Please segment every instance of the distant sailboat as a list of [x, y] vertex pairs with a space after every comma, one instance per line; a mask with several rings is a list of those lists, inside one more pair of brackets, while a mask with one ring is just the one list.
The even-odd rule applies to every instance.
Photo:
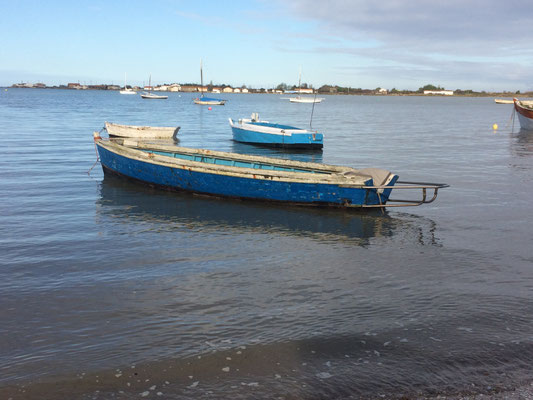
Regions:
[[130, 95], [131, 94], [137, 94], [137, 92], [130, 88], [127, 88], [126, 81], [126, 74], [125, 72], [124, 86], [124, 90], [120, 90], [120, 94]]
[[149, 88], [147, 93], [146, 91], [141, 94], [141, 97], [144, 99], [167, 99], [168, 97], [169, 96], [160, 95], [156, 95], [151, 93], [151, 88], [152, 90], [151, 83], [151, 76], [150, 74], [149, 81]]
[[193, 100], [195, 104], [204, 105], [224, 105], [226, 101], [226, 100], [204, 97], [203, 92], [203, 76], [202, 61], [200, 66], [201, 80], [201, 85], [200, 92], [201, 90], [201, 95], [200, 97]]
[[298, 89], [299, 95], [296, 97], [291, 97], [290, 96], [289, 101], [293, 103], [319, 103], [323, 101], [324, 100], [323, 98], [311, 97], [305, 97], [300, 95], [301, 93], [301, 69], [300, 67], [299, 78], [299, 82]]

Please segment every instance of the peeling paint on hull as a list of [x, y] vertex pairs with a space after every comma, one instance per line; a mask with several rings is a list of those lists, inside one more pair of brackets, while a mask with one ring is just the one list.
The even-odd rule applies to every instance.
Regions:
[[[314, 182], [310, 183], [273, 180], [257, 177], [251, 178], [196, 171], [190, 168], [182, 167], [173, 167], [127, 157], [109, 150], [101, 145], [97, 144], [100, 159], [104, 172], [117, 174], [158, 187], [163, 187], [167, 189], [192, 192], [220, 197], [291, 203], [300, 205], [344, 207], [359, 207], [372, 204], [380, 204], [376, 190], [359, 187], [344, 187], [340, 185]], [[391, 190], [387, 189], [381, 196], [381, 203], [385, 203]]]

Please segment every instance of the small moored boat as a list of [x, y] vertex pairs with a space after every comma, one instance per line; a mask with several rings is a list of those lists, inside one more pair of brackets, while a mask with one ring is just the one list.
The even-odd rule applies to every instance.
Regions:
[[533, 130], [533, 105], [529, 102], [520, 101], [514, 97], [514, 107], [517, 114], [522, 129], [527, 130]]
[[293, 103], [319, 103], [323, 101], [324, 99], [322, 98], [310, 97], [296, 96], [298, 97], [293, 97], [289, 98], [289, 101]]
[[[398, 176], [386, 170], [372, 168], [357, 170], [353, 168], [246, 155], [143, 142], [130, 139], [102, 139], [96, 131], [94, 138], [104, 173], [115, 174], [154, 186], [172, 190], [186, 191], [214, 196], [285, 203], [310, 206], [323, 206], [349, 208], [376, 207], [395, 206], [420, 205], [434, 201], [437, 196], [438, 189], [448, 186], [444, 184], [398, 183]], [[422, 190], [422, 198], [418, 200], [391, 200], [389, 196], [393, 189], [415, 189]], [[426, 191], [433, 189], [433, 198], [426, 197]]]
[[141, 94], [141, 98], [146, 99], [168, 99], [168, 96], [164, 95], [157, 95], [152, 93], [146, 92], [145, 92]]
[[193, 100], [195, 104], [202, 105], [225, 105], [225, 104], [227, 100], [213, 98], [209, 98], [202, 95], [200, 97]]
[[124, 89], [119, 91], [120, 94], [129, 95], [133, 95], [137, 94], [137, 92], [131, 88], [128, 88], [126, 84], [126, 72], [125, 74], [124, 85]]
[[151, 76], [150, 74], [149, 81], [149, 88], [148, 92], [144, 91], [140, 96], [144, 99], [168, 99], [168, 96], [164, 95], [158, 95], [154, 94], [151, 92], [152, 88], [151, 83]]
[[203, 75], [202, 60], [200, 63], [201, 84], [200, 89], [201, 93], [200, 97], [194, 99], [193, 101], [195, 104], [202, 105], [225, 105], [225, 104], [227, 100], [212, 98], [204, 97], [203, 90]]
[[176, 139], [180, 127], [162, 127], [144, 126], [124, 125], [107, 122], [106, 121], [104, 127], [110, 137], [137, 138], [149, 139], [170, 138]]
[[276, 147], [318, 149], [322, 149], [323, 145], [323, 134], [287, 125], [277, 124], [259, 120], [258, 113], [253, 113], [250, 119], [240, 119], [236, 122], [229, 118], [229, 123], [233, 133], [233, 140], [240, 142], [266, 146]]

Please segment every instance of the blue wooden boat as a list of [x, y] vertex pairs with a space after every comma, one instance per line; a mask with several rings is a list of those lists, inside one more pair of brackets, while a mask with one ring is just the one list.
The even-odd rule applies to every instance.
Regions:
[[233, 133], [233, 140], [240, 142], [266, 146], [291, 148], [314, 149], [322, 149], [323, 145], [323, 134], [287, 125], [277, 124], [259, 120], [257, 113], [253, 113], [250, 119], [240, 119], [236, 122], [229, 118], [229, 123]]
[[[358, 170], [348, 167], [296, 161], [198, 149], [185, 148], [171, 145], [137, 141], [130, 139], [102, 139], [96, 131], [94, 137], [100, 160], [104, 172], [119, 175], [157, 187], [173, 190], [185, 191], [221, 197], [288, 203], [299, 205], [354, 208], [369, 207], [385, 207], [391, 192], [399, 177], [385, 170], [371, 168]], [[418, 205], [431, 202], [436, 198], [438, 189], [448, 185], [438, 184], [417, 184], [407, 184], [404, 188], [418, 188], [423, 190], [422, 200], [391, 200], [399, 205]], [[430, 199], [426, 198], [427, 188], [434, 189], [434, 196]]]

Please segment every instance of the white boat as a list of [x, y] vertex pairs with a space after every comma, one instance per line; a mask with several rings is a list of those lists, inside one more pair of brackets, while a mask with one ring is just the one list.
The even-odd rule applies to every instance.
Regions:
[[106, 122], [104, 127], [110, 137], [136, 138], [149, 139], [171, 138], [176, 139], [180, 127], [162, 127], [144, 126], [124, 125]]
[[307, 97], [297, 96], [299, 97], [293, 97], [289, 98], [289, 101], [293, 103], [319, 103], [323, 101], [324, 99], [325, 98]]
[[521, 128], [529, 131], [533, 131], [533, 105], [528, 102], [520, 101], [514, 97], [514, 106], [516, 113], [517, 113]]
[[143, 92], [140, 96], [144, 99], [168, 99], [168, 96], [164, 95], [159, 95], [153, 94], [149, 92]]
[[[300, 96], [292, 97], [288, 98], [290, 102], [295, 103], [318, 103], [322, 102], [325, 98], [320, 98], [307, 96], [303, 96], [299, 95]], [[299, 78], [298, 92], [301, 93], [301, 69], [300, 67]]]
[[498, 104], [513, 104], [513, 100], [503, 99], [494, 99], [494, 102]]
[[149, 90], [147, 93], [146, 91], [141, 94], [141, 98], [146, 99], [168, 99], [168, 96], [162, 95], [158, 95], [151, 93], [151, 76], [150, 74], [149, 81]]
[[120, 94], [129, 95], [136, 94], [138, 93], [134, 90], [130, 88], [127, 88], [126, 81], [126, 72], [125, 74], [124, 85], [124, 89], [119, 92]]

